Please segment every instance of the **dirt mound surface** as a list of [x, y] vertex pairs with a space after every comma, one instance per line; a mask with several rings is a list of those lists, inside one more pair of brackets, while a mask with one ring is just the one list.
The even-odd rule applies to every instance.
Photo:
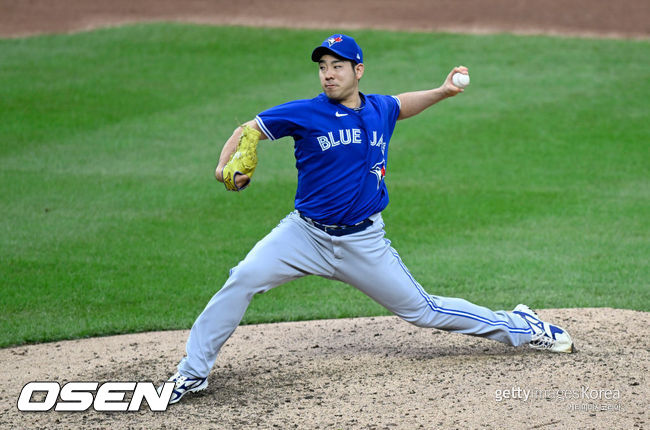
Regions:
[[579, 351], [574, 354], [558, 354], [536, 351], [527, 347], [513, 348], [488, 340], [415, 327], [394, 317], [365, 318], [241, 326], [224, 347], [204, 392], [189, 395], [165, 413], [153, 413], [143, 404], [139, 413], [75, 412], [20, 413], [16, 406], [21, 388], [29, 381], [126, 381], [153, 381], [157, 386], [175, 371], [174, 366], [183, 355], [188, 331], [159, 332], [42, 344], [0, 350], [0, 428], [15, 428], [17, 423], [28, 428], [274, 428], [345, 429], [516, 428], [646, 428], [650, 426], [647, 404], [650, 338], [650, 313], [602, 308], [541, 310], [540, 316], [564, 326], [574, 337]]

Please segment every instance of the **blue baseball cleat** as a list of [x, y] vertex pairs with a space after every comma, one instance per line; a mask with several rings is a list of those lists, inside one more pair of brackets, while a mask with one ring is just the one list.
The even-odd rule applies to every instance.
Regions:
[[513, 312], [525, 320], [529, 325], [533, 331], [533, 335], [529, 345], [533, 349], [545, 349], [553, 352], [570, 353], [575, 352], [573, 342], [568, 332], [560, 327], [541, 321], [538, 315], [526, 305], [520, 304], [515, 307]]
[[[175, 384], [169, 404], [173, 404], [181, 400], [181, 399], [186, 393], [193, 392], [197, 392], [205, 389], [208, 385], [207, 378], [194, 378], [183, 376], [178, 372], [169, 378], [168, 382], [174, 382]], [[162, 386], [158, 389], [161, 390]]]

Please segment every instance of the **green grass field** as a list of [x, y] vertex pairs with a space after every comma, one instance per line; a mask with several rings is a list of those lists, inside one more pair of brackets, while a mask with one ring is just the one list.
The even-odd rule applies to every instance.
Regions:
[[[146, 24], [75, 34], [0, 40], [0, 213], [0, 346], [156, 329], [187, 328], [250, 248], [292, 210], [296, 176], [290, 139], [262, 144], [254, 184], [243, 193], [227, 193], [212, 175], [221, 146], [235, 127], [266, 108], [292, 99], [312, 97], [320, 92], [316, 67], [309, 59], [312, 48], [331, 32], [217, 27], [171, 24]], [[438, 86], [454, 64], [468, 65], [473, 82], [466, 92], [398, 125], [391, 143], [387, 180], [392, 202], [384, 213], [388, 235], [415, 277], [432, 294], [462, 297], [493, 308], [510, 308], [522, 301], [536, 307], [617, 307], [650, 311], [650, 42], [500, 35], [486, 36], [353, 31], [366, 57], [366, 73], [361, 83], [363, 92], [392, 94]], [[310, 276], [255, 298], [245, 317], [246, 323], [386, 314], [384, 309], [348, 286]]]

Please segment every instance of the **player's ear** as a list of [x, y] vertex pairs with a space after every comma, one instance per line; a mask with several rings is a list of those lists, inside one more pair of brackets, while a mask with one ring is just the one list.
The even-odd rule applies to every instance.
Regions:
[[357, 80], [360, 80], [363, 75], [364, 71], [364, 65], [363, 63], [359, 63], [354, 66], [355, 74]]

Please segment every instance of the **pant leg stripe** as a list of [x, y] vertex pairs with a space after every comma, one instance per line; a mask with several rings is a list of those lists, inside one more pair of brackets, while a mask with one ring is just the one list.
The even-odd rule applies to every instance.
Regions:
[[403, 263], [397, 251], [390, 247], [391, 252], [420, 294], [425, 300], [430, 308], [435, 312], [450, 315], [459, 316], [471, 319], [493, 326], [503, 326], [507, 328], [510, 333], [523, 333], [525, 334], [532, 333], [530, 327], [524, 329], [509, 326], [507, 321], [500, 321], [502, 320], [493, 321], [475, 314], [458, 310], [442, 308], [437, 306], [412, 275]]

